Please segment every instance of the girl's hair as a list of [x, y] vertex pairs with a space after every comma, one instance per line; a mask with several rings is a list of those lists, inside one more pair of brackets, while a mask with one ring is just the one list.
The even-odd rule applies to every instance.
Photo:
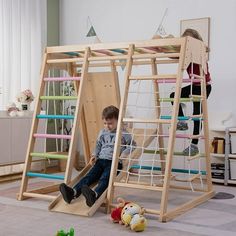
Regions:
[[182, 37], [189, 36], [190, 36], [199, 40], [203, 41], [202, 37], [201, 36], [198, 32], [198, 31], [195, 30], [190, 28], [187, 28], [182, 35]]
[[105, 107], [102, 113], [102, 119], [108, 120], [106, 119], [111, 119], [116, 118], [114, 119], [118, 120], [119, 113], [119, 109], [116, 107], [112, 105], [111, 106]]
[[[201, 36], [198, 32], [199, 31], [189, 28], [187, 28], [182, 35], [182, 37], [189, 36], [199, 40], [203, 41], [202, 37]], [[209, 52], [210, 51], [209, 47], [206, 46], [206, 52]]]

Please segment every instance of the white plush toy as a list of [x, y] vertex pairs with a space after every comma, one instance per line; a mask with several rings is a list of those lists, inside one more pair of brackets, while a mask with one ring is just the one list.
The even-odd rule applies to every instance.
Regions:
[[13, 117], [18, 116], [22, 116], [24, 115], [24, 111], [20, 111], [19, 108], [17, 108], [15, 103], [13, 102], [9, 104], [6, 108], [9, 115], [9, 116]]

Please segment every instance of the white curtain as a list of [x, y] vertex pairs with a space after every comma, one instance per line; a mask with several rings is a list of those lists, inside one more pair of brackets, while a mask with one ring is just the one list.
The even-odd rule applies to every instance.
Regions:
[[0, 0], [0, 110], [4, 110], [6, 106], [9, 102], [15, 102], [17, 94], [23, 90], [27, 89], [31, 89], [34, 95], [37, 95], [39, 83], [39, 76], [43, 49], [46, 44], [46, 0]]

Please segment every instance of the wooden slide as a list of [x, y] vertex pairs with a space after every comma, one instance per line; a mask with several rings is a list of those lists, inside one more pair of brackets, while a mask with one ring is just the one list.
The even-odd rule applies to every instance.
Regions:
[[[83, 195], [80, 195], [80, 197], [68, 204], [64, 201], [61, 194], [50, 204], [48, 209], [51, 211], [60, 212], [77, 215], [84, 216], [92, 216], [102, 204], [103, 203], [105, 203], [107, 194], [107, 190], [106, 190], [95, 203], [92, 207], [88, 207], [86, 204], [85, 199]], [[145, 134], [154, 135], [145, 137], [145, 140], [143, 140], [144, 137], [140, 134], [144, 134], [144, 130], [142, 129], [135, 129], [133, 130], [134, 136], [134, 138], [137, 144], [137, 146], [143, 145], [147, 147], [152, 141], [154, 138], [155, 133], [156, 135], [156, 130], [146, 130]], [[91, 165], [88, 164], [71, 183], [70, 186], [74, 186], [90, 169]], [[140, 157], [141, 153], [140, 150], [136, 149], [132, 154], [132, 158], [136, 159]]]

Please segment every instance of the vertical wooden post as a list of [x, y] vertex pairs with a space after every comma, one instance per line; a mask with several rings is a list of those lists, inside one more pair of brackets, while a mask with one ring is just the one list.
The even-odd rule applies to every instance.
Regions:
[[129, 47], [128, 56], [126, 64], [125, 81], [124, 89], [124, 93], [121, 100], [117, 128], [116, 139], [114, 149], [113, 158], [110, 176], [108, 190], [108, 196], [107, 194], [108, 202], [108, 211], [110, 211], [110, 207], [113, 199], [114, 193], [114, 187], [113, 185], [116, 175], [120, 152], [120, 148], [122, 133], [122, 126], [123, 118], [125, 114], [125, 112], [128, 96], [129, 82], [130, 84], [129, 77], [130, 76], [132, 69], [132, 65], [133, 61], [132, 57], [134, 52], [134, 45], [130, 45]]
[[65, 173], [65, 177], [64, 181], [67, 185], [70, 182], [71, 178], [73, 165], [77, 146], [78, 140], [79, 124], [81, 115], [83, 106], [83, 96], [86, 91], [84, 91], [84, 87], [85, 88], [88, 75], [89, 62], [88, 59], [90, 55], [90, 48], [86, 48], [83, 62], [81, 78], [76, 105], [76, 109], [74, 117], [75, 117], [73, 125], [72, 134], [71, 133], [72, 138], [70, 144], [69, 152], [68, 155], [69, 159], [67, 160], [67, 164]]
[[160, 214], [160, 221], [166, 221], [166, 219], [165, 215], [167, 211], [167, 207], [169, 190], [171, 175], [172, 162], [174, 149], [176, 132], [177, 119], [178, 115], [179, 107], [179, 98], [180, 100], [182, 82], [183, 72], [184, 55], [186, 44], [186, 38], [181, 44], [179, 60], [178, 72], [177, 74], [176, 85], [174, 101], [171, 120], [171, 125], [169, 133], [169, 138], [167, 150], [166, 161], [165, 175], [164, 179], [163, 190], [161, 199]]
[[[205, 75], [203, 69], [203, 65], [200, 66], [200, 76], [205, 78], [203, 79], [201, 79], [201, 89], [202, 101], [202, 105], [203, 121], [199, 121], [202, 122], [203, 122], [204, 136], [205, 137], [204, 142], [205, 147], [206, 163], [206, 169], [207, 187], [208, 192], [213, 191], [212, 179], [211, 174], [211, 162], [210, 158], [209, 141], [209, 135], [208, 116], [207, 101], [206, 84]], [[205, 55], [206, 51], [202, 52], [202, 56]]]
[[23, 193], [26, 191], [28, 183], [28, 178], [30, 177], [26, 176], [26, 175], [29, 170], [31, 166], [32, 157], [30, 155], [34, 148], [35, 143], [35, 139], [33, 136], [37, 131], [39, 121], [36, 117], [37, 114], [40, 114], [41, 106], [42, 102], [40, 99], [40, 97], [43, 93], [45, 89], [45, 84], [44, 77], [46, 77], [48, 73], [48, 68], [47, 61], [48, 55], [46, 51], [45, 52], [43, 58], [40, 74], [40, 87], [38, 95], [35, 103], [36, 105], [36, 109], [34, 109], [31, 128], [28, 145], [26, 154], [26, 158], [23, 172], [22, 179], [18, 200], [23, 200]]

